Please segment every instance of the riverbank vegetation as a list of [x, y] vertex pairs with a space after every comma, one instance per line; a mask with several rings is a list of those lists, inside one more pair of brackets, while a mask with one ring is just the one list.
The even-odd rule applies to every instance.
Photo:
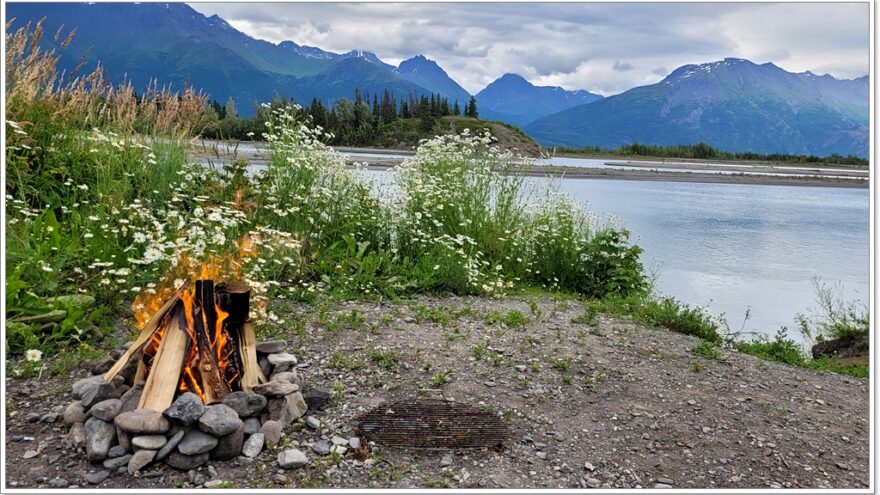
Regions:
[[533, 191], [511, 165], [514, 155], [497, 147], [492, 135], [463, 130], [423, 141], [415, 156], [392, 171], [400, 194], [377, 197], [370, 183], [352, 173], [341, 156], [325, 143], [324, 132], [296, 107], [265, 105], [261, 114], [271, 155], [268, 168], [251, 174], [242, 161], [216, 170], [187, 162], [187, 139], [199, 130], [208, 107], [205, 97], [190, 90], [178, 94], [154, 88], [147, 96], [136, 97], [130, 85], [112, 86], [98, 73], [66, 81], [55, 72], [57, 54], [40, 51], [38, 30], [7, 34], [6, 208], [6, 352], [15, 373], [39, 372], [48, 365], [59, 372], [77, 363], [77, 357], [93, 357], [120, 319], [135, 326], [150, 314], [144, 298], [160, 298], [207, 267], [214, 277], [244, 279], [252, 288], [252, 316], [259, 325], [276, 327], [291, 323], [273, 312], [270, 301], [285, 299], [315, 303], [329, 299], [397, 299], [420, 293], [498, 296], [529, 289], [570, 294], [587, 301], [589, 307], [698, 337], [714, 345], [728, 345], [722, 323], [704, 310], [653, 295], [640, 259], [641, 249], [629, 242], [629, 233], [555, 189]]
[[611, 157], [616, 158], [625, 158], [630, 157], [664, 159], [694, 159], [706, 161], [742, 161], [771, 162], [808, 165], [829, 165], [866, 167], [870, 164], [867, 159], [851, 156], [833, 155], [822, 157], [810, 155], [770, 154], [763, 154], [751, 152], [730, 152], [716, 149], [703, 142], [691, 145], [674, 145], [664, 146], [635, 143], [617, 148], [602, 148], [593, 146], [579, 147], [553, 147], [546, 149], [546, 152], [559, 156], [596, 157], [601, 158]]

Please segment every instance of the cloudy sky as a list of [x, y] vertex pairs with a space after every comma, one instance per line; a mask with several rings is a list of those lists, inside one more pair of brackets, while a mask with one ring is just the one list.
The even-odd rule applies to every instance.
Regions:
[[254, 37], [274, 42], [288, 40], [337, 52], [359, 49], [372, 51], [391, 65], [421, 53], [436, 61], [468, 91], [475, 93], [506, 72], [518, 73], [535, 84], [589, 90], [606, 95], [658, 81], [677, 66], [718, 60], [727, 57], [746, 58], [759, 63], [771, 62], [793, 72], [810, 71], [846, 79], [867, 74], [869, 70], [869, 3], [674, 3], [667, 4], [459, 3], [448, 4], [334, 3], [194, 3], [189, 5], [207, 15], [218, 14], [238, 29]]

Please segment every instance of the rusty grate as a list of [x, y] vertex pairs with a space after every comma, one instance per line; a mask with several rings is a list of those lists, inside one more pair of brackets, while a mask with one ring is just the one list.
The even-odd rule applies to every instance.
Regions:
[[387, 446], [433, 449], [502, 448], [508, 433], [507, 427], [501, 419], [492, 413], [464, 404], [441, 400], [422, 400], [415, 402], [398, 402], [378, 407], [358, 418], [360, 433], [368, 439]]

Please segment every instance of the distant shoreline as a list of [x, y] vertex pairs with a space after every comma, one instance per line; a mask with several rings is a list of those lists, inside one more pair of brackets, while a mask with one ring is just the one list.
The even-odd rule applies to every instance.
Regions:
[[[716, 162], [700, 166], [700, 162], [689, 162], [682, 160], [659, 162], [655, 160], [632, 159], [625, 161], [617, 161], [611, 166], [648, 167], [656, 163], [661, 167], [656, 169], [633, 170], [614, 168], [593, 168], [569, 166], [532, 166], [520, 171], [530, 177], [543, 177], [547, 176], [570, 179], [589, 179], [736, 184], [781, 186], [857, 188], [865, 189], [869, 187], [869, 179], [857, 177], [858, 168], [844, 168], [828, 172], [844, 175], [857, 175], [852, 178], [832, 177], [820, 170], [828, 167], [799, 167], [795, 164], [775, 164], [789, 168], [784, 172], [762, 163], [748, 163], [756, 171], [779, 173], [775, 176], [733, 172], [724, 166], [741, 167], [742, 163]], [[390, 156], [375, 157], [350, 156], [345, 159], [349, 165], [366, 164], [367, 170], [387, 170], [403, 162], [402, 156], [411, 156], [415, 154], [412, 150], [396, 150], [344, 147], [334, 148], [342, 154], [359, 153]], [[268, 159], [264, 153], [264, 143], [250, 142], [240, 144], [211, 142], [225, 145], [227, 150], [236, 150], [238, 156], [246, 157], [252, 166], [259, 167], [268, 165]], [[227, 152], [216, 153], [194, 152], [194, 156], [206, 162], [236, 156]], [[689, 171], [671, 171], [661, 168], [671, 166]], [[702, 170], [725, 171], [729, 173], [707, 173]], [[799, 174], [801, 168], [812, 174]]]

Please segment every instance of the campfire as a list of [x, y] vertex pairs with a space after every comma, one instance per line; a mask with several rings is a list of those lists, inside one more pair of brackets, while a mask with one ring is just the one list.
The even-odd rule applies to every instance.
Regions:
[[105, 382], [109, 382], [135, 359], [137, 364], [134, 382], [145, 385], [137, 408], [161, 412], [167, 409], [178, 395], [187, 392], [196, 393], [205, 404], [219, 403], [233, 391], [251, 391], [254, 386], [267, 381], [257, 361], [256, 338], [253, 324], [249, 319], [250, 288], [242, 282], [216, 282], [208, 278], [184, 283], [156, 310], [142, 328], [137, 338], [123, 355], [103, 376]]
[[226, 460], [241, 456], [255, 458], [267, 447], [278, 445], [285, 428], [305, 414], [310, 406], [319, 407], [330, 394], [311, 390], [309, 404], [303, 396], [304, 381], [298, 372], [296, 356], [284, 352], [288, 342], [281, 340], [256, 342], [254, 323], [249, 316], [252, 310], [258, 315], [258, 305], [252, 308], [251, 288], [243, 282], [219, 280], [224, 267], [213, 260], [196, 271], [187, 263], [179, 263], [176, 269], [200, 274], [190, 280], [168, 284], [165, 291], [145, 291], [136, 299], [134, 307], [140, 332], [133, 342], [116, 350], [93, 370], [94, 375], [73, 383], [72, 394], [74, 400], [64, 412], [65, 421], [72, 426], [66, 440], [77, 448], [82, 448], [90, 461], [110, 470], [120, 470], [135, 474], [160, 461], [177, 469], [190, 471], [210, 460]]

